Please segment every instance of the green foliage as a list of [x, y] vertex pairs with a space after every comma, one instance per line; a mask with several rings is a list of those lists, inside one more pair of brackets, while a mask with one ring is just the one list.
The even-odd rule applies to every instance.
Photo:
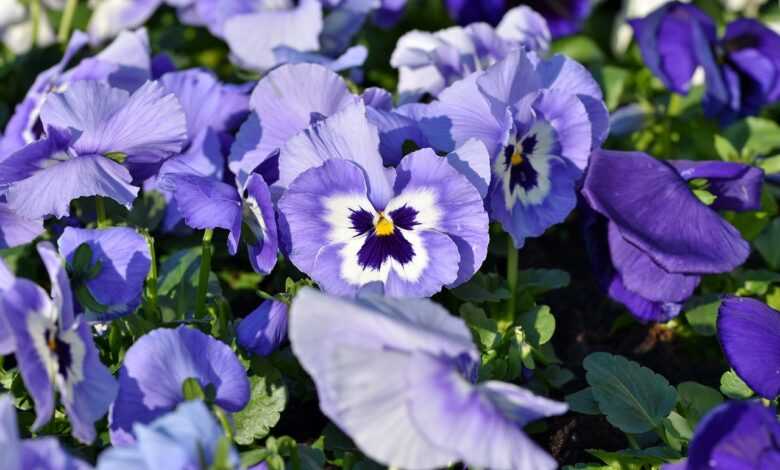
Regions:
[[720, 390], [722, 394], [731, 399], [746, 399], [751, 397], [754, 393], [746, 383], [733, 371], [727, 371], [721, 376], [720, 383]]
[[257, 440], [267, 436], [269, 432], [278, 422], [287, 402], [287, 390], [282, 379], [281, 373], [268, 362], [258, 358], [252, 361], [250, 372], [251, 395], [248, 405], [241, 411], [233, 415], [236, 428], [234, 439], [238, 444], [248, 445]]

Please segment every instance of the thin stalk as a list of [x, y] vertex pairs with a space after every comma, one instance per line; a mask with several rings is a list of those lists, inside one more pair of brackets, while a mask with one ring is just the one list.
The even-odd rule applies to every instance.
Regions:
[[32, 0], [30, 6], [30, 11], [32, 26], [32, 44], [33, 48], [38, 47], [38, 42], [40, 26], [41, 14], [41, 7], [40, 0]]
[[211, 242], [213, 234], [213, 229], [206, 229], [203, 234], [198, 289], [196, 299], [196, 314], [201, 317], [206, 315], [206, 296], [208, 288], [208, 283], [211, 266]]
[[507, 303], [507, 319], [514, 324], [515, 314], [516, 314], [517, 296], [518, 269], [519, 265], [519, 253], [514, 244], [512, 237], [508, 235], [507, 256], [507, 281], [510, 293], [510, 297]]
[[157, 309], [158, 289], [157, 291], [158, 277], [158, 271], [157, 258], [154, 238], [149, 233], [145, 233], [145, 238], [149, 248], [151, 261], [150, 271], [149, 271], [146, 282], [147, 294], [147, 314], [156, 316]]
[[109, 222], [107, 218], [105, 206], [103, 199], [99, 196], [95, 197], [95, 201], [97, 220], [97, 228], [105, 228], [109, 226]]
[[641, 449], [641, 448], [635, 438], [635, 437], [630, 434], [626, 433], [625, 435], [629, 444], [632, 449], [637, 449], [635, 450]]
[[58, 40], [61, 44], [65, 44], [68, 40], [70, 36], [70, 32], [78, 1], [79, 0], [67, 0], [59, 26], [58, 35]]

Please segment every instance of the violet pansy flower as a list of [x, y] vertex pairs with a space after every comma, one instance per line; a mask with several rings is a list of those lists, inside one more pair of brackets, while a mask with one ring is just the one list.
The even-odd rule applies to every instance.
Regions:
[[280, 347], [287, 337], [288, 323], [288, 306], [283, 302], [272, 300], [266, 300], [260, 306], [239, 322], [236, 331], [238, 344], [244, 349], [261, 356], [268, 356]]
[[760, 395], [771, 400], [780, 395], [780, 313], [757, 300], [748, 298], [728, 297], [720, 305], [717, 323], [718, 336], [729, 363], [739, 376], [755, 391]]
[[[626, 305], [634, 316], [644, 321], [666, 321], [678, 314], [682, 303], [692, 295], [702, 275], [729, 272], [744, 262], [750, 251], [749, 246], [736, 229], [719, 215], [716, 210], [746, 211], [758, 209], [763, 178], [761, 170], [742, 164], [719, 162], [662, 162], [642, 153], [599, 150], [593, 153], [582, 191], [587, 203], [597, 214], [592, 216], [587, 227], [589, 250], [601, 283], [612, 298]], [[716, 199], [709, 207], [694, 194], [696, 186], [703, 186]]]
[[[489, 177], [485, 172], [489, 158], [479, 142], [471, 142], [446, 158], [438, 156], [430, 147], [405, 156], [396, 169], [386, 169], [379, 151], [379, 132], [368, 122], [362, 102], [316, 124], [287, 142], [279, 157], [279, 187], [285, 190], [279, 202], [281, 241], [293, 263], [329, 292], [339, 295], [354, 296], [363, 285], [376, 282], [383, 284], [388, 296], [423, 297], [433, 295], [445, 286], [453, 286], [468, 280], [482, 264], [486, 255], [488, 239], [488, 222], [479, 188], [469, 178], [486, 188]], [[467, 167], [462, 174], [458, 169], [461, 165]]]
[[436, 96], [446, 87], [474, 72], [483, 70], [506, 56], [512, 49], [522, 47], [529, 51], [544, 53], [549, 48], [550, 34], [544, 18], [528, 7], [522, 6], [508, 11], [496, 28], [484, 23], [478, 23], [463, 27], [452, 27], [433, 33], [421, 31], [411, 31], [403, 35], [399, 40], [391, 58], [391, 65], [399, 70], [399, 79], [398, 90], [401, 102], [414, 101], [425, 94]]
[[51, 419], [54, 409], [55, 389], [69, 417], [73, 435], [81, 442], [90, 443], [96, 438], [94, 423], [105, 415], [117, 392], [117, 384], [110, 372], [100, 361], [99, 353], [93, 341], [90, 328], [83, 318], [74, 318], [72, 295], [64, 263], [50, 243], [43, 242], [38, 245], [38, 251], [49, 274], [52, 286], [51, 297], [39, 287], [26, 279], [16, 279], [9, 289], [0, 292], [0, 300], [7, 327], [13, 338], [14, 352], [22, 378], [35, 404], [36, 416], [32, 429], [37, 430]]
[[79, 310], [90, 320], [105, 321], [131, 314], [140, 304], [145, 279], [150, 269], [151, 259], [149, 248], [145, 239], [132, 228], [118, 227], [97, 230], [66, 227], [58, 242], [60, 254], [67, 260], [67, 266]]
[[182, 326], [175, 329], [157, 329], [139, 338], [127, 352], [119, 373], [119, 391], [110, 411], [109, 422], [112, 444], [117, 445], [126, 445], [133, 442], [140, 436], [135, 435], [136, 424], [147, 424], [173, 410], [184, 401], [183, 384], [187, 379], [195, 379], [204, 390], [212, 392], [215, 405], [229, 412], [237, 412], [245, 407], [249, 399], [250, 387], [244, 367], [230, 348], [225, 344], [212, 337], [192, 328]]
[[[216, 419], [202, 401], [189, 401], [181, 404], [173, 411], [158, 418], [147, 424], [138, 423], [134, 425], [135, 443], [109, 448], [99, 456], [97, 470], [122, 470], [131, 468], [137, 470], [153, 470], [164, 468], [175, 470], [206, 468], [241, 469], [238, 453], [230, 444]], [[216, 462], [219, 445], [225, 445], [226, 440], [229, 449], [225, 457], [225, 461]]]
[[148, 82], [132, 94], [96, 81], [78, 81], [71, 84], [64, 93], [49, 95], [41, 112], [41, 119], [47, 135], [41, 140], [28, 145], [0, 162], [0, 186], [7, 185], [6, 198], [8, 207], [20, 216], [31, 219], [52, 215], [59, 218], [68, 215], [70, 202], [80, 197], [93, 196], [108, 197], [129, 209], [139, 190], [132, 183], [132, 177], [128, 167], [159, 166], [165, 158], [179, 151], [186, 138], [185, 118], [177, 99], [155, 82]]
[[576, 205], [576, 187], [593, 149], [598, 148], [608, 134], [609, 119], [599, 86], [587, 70], [580, 64], [560, 54], [544, 61], [521, 50], [512, 50], [507, 57], [485, 71], [468, 76], [443, 91], [421, 119], [420, 125], [429, 142], [438, 150], [449, 151], [472, 137], [479, 138], [487, 147], [491, 155], [492, 179], [490, 190], [486, 200], [491, 219], [499, 222], [512, 237], [516, 246], [522, 247], [526, 238], [540, 236], [552, 225], [563, 222]]
[[522, 426], [540, 418], [565, 413], [568, 406], [536, 395], [512, 384], [494, 381], [475, 384], [480, 362], [479, 355], [466, 324], [429, 300], [405, 300], [365, 295], [355, 300], [339, 299], [305, 288], [293, 300], [290, 317], [290, 337], [294, 353], [316, 384], [321, 411], [350, 436], [367, 456], [392, 468], [429, 469], [445, 467], [457, 461], [479, 468], [556, 468], [556, 462], [523, 433]]
[[15, 410], [10, 395], [1, 395], [0, 400], [0, 450], [2, 450], [2, 462], [4, 470], [44, 469], [49, 470], [88, 470], [93, 468], [86, 463], [69, 455], [54, 437], [46, 437], [22, 440], [19, 435]]
[[780, 425], [774, 412], [760, 403], [752, 401], [743, 402], [730, 401], [711, 410], [698, 424], [688, 449], [688, 458], [681, 462], [664, 465], [662, 470], [691, 470], [725, 468], [736, 470], [772, 469], [780, 467]]

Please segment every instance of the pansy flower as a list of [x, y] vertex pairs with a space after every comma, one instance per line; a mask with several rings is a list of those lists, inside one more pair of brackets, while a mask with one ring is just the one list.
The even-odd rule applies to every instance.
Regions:
[[688, 458], [678, 463], [663, 465], [662, 470], [689, 470], [710, 469], [751, 470], [759, 469], [766, 470], [780, 467], [780, 429], [775, 412], [758, 402], [750, 401], [745, 402], [729, 401], [711, 410], [698, 424], [688, 449]]
[[553, 39], [573, 34], [580, 30], [584, 21], [589, 16], [591, 8], [591, 0], [527, 0], [519, 2], [507, 2], [507, 0], [444, 0], [451, 17], [459, 24], [464, 25], [482, 21], [492, 24], [497, 24], [501, 19], [504, 13], [511, 5], [520, 3], [527, 5], [540, 13], [546, 19]]
[[20, 216], [31, 219], [52, 215], [59, 218], [68, 215], [70, 202], [80, 197], [93, 196], [107, 197], [126, 207], [130, 207], [138, 192], [127, 167], [159, 166], [165, 158], [179, 151], [186, 138], [185, 118], [175, 96], [168, 94], [157, 82], [148, 82], [132, 94], [99, 82], [86, 80], [72, 83], [65, 92], [50, 95], [41, 110], [41, 120], [47, 132], [43, 139], [28, 145], [0, 162], [0, 186], [7, 185], [6, 198], [8, 207]]
[[185, 400], [183, 386], [188, 379], [194, 379], [218, 407], [229, 412], [237, 412], [244, 408], [249, 400], [250, 387], [244, 367], [230, 348], [220, 341], [193, 328], [182, 326], [175, 329], [156, 329], [138, 339], [126, 353], [119, 375], [119, 392], [110, 410], [109, 425], [112, 443], [116, 445], [128, 445], [142, 436], [134, 434], [138, 424], [147, 424], [173, 410]]
[[483, 70], [506, 56], [508, 52], [514, 48], [522, 47], [529, 51], [546, 52], [549, 46], [550, 34], [544, 18], [528, 7], [522, 6], [508, 11], [496, 28], [484, 23], [478, 23], [463, 27], [452, 27], [433, 33], [414, 30], [403, 35], [398, 41], [390, 61], [391, 65], [399, 70], [398, 90], [401, 102], [415, 101], [426, 94], [436, 96], [448, 86], [474, 72]]
[[305, 288], [293, 300], [290, 317], [290, 337], [294, 353], [316, 384], [321, 411], [352, 438], [360, 449], [373, 460], [395, 468], [428, 469], [446, 467], [459, 460], [474, 468], [513, 468], [554, 469], [558, 464], [521, 431], [525, 424], [541, 418], [565, 413], [568, 405], [543, 398], [513, 384], [494, 381], [475, 384], [480, 362], [479, 354], [465, 323], [427, 299], [394, 299], [364, 294], [356, 300], [339, 299]]
[[486, 199], [492, 221], [497, 220], [512, 237], [516, 246], [522, 247], [526, 238], [540, 236], [552, 225], [563, 222], [576, 205], [576, 187], [592, 150], [600, 145], [608, 133], [608, 115], [599, 86], [588, 71], [579, 63], [560, 55], [544, 60], [520, 50], [512, 50], [507, 57], [484, 72], [473, 74], [455, 83], [440, 94], [439, 99], [431, 104], [420, 125], [431, 144], [439, 150], [448, 151], [474, 137], [479, 138], [491, 152], [492, 178], [490, 192]]
[[11, 397], [3, 394], [0, 398], [0, 448], [2, 452], [2, 462], [4, 470], [44, 469], [49, 470], [88, 470], [93, 468], [86, 463], [69, 455], [54, 437], [45, 437], [22, 440], [19, 435], [16, 414]]
[[[749, 254], [749, 246], [736, 229], [719, 215], [716, 210], [747, 211], [759, 208], [763, 174], [761, 170], [742, 164], [721, 162], [659, 161], [643, 153], [599, 150], [593, 153], [584, 183], [582, 193], [589, 207], [597, 213], [589, 219], [587, 230], [590, 254], [602, 285], [612, 298], [626, 305], [635, 316], [644, 321], [665, 321], [677, 315], [683, 302], [691, 296], [698, 285], [702, 275], [729, 272], [744, 262]], [[697, 197], [703, 190], [715, 199], [708, 206]]]
[[117, 384], [110, 372], [100, 361], [99, 353], [93, 341], [90, 328], [83, 318], [74, 318], [72, 295], [63, 260], [48, 241], [38, 244], [38, 251], [49, 274], [52, 288], [50, 297], [39, 287], [26, 279], [16, 279], [11, 287], [0, 293], [0, 300], [6, 324], [13, 337], [14, 352], [23, 381], [35, 404], [37, 417], [31, 429], [38, 430], [49, 421], [54, 410], [54, 397], [57, 392], [70, 420], [73, 436], [85, 443], [91, 443], [96, 437], [94, 422], [104, 416], [117, 393]]
[[213, 415], [202, 401], [190, 401], [178, 405], [175, 410], [158, 418], [147, 424], [138, 423], [134, 425], [135, 442], [107, 449], [98, 457], [97, 470], [156, 470], [162, 468], [177, 470], [209, 468], [218, 468], [224, 470], [241, 468], [238, 454], [231, 444]]
[[132, 228], [118, 227], [97, 230], [66, 227], [58, 242], [59, 252], [67, 260], [67, 268], [79, 310], [90, 320], [105, 321], [133, 313], [140, 303], [145, 279], [150, 269], [151, 259], [148, 245], [145, 239]]
[[717, 326], [718, 336], [728, 361], [735, 371], [752, 389], [765, 398], [773, 400], [780, 394], [780, 313], [757, 300], [748, 298], [728, 297], [721, 304], [718, 315]]
[[[281, 239], [292, 262], [329, 292], [339, 295], [354, 295], [365, 284], [381, 282], [390, 296], [421, 297], [433, 295], [443, 287], [456, 285], [470, 279], [485, 259], [488, 240], [488, 222], [479, 188], [469, 178], [477, 180], [486, 188], [487, 153], [478, 142], [465, 146], [445, 159], [429, 148], [419, 150], [404, 157], [396, 169], [385, 169], [379, 150], [378, 130], [367, 121], [364, 105], [358, 104], [316, 124], [289, 141], [281, 151], [278, 186], [286, 190], [278, 203]], [[466, 166], [463, 174], [457, 170], [460, 165]]]
[[287, 339], [288, 321], [288, 307], [286, 303], [274, 300], [266, 300], [260, 306], [239, 322], [236, 328], [237, 341], [242, 348], [260, 356], [267, 356], [274, 352]]

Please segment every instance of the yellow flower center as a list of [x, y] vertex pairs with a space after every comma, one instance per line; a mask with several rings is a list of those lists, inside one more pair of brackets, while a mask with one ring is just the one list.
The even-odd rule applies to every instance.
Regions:
[[512, 155], [511, 160], [511, 165], [513, 166], [517, 166], [523, 163], [524, 159], [523, 155], [519, 151], [515, 151]]
[[387, 218], [384, 214], [380, 212], [379, 219], [375, 225], [375, 234], [378, 236], [388, 236], [394, 234], [394, 226], [392, 221]]

